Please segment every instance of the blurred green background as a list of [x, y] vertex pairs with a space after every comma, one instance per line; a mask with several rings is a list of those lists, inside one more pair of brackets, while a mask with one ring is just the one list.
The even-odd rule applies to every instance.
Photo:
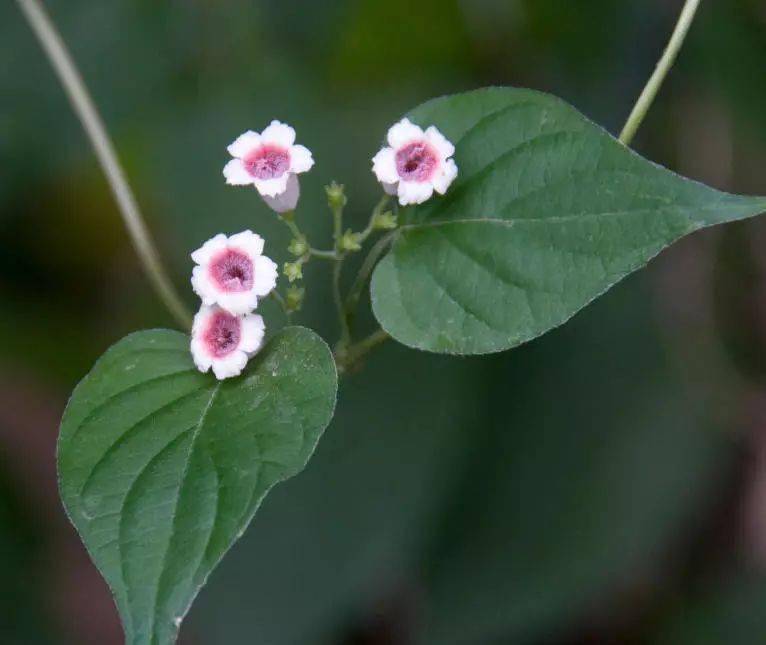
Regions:
[[[271, 493], [250, 529], [208, 581], [182, 631], [183, 644], [349, 645], [650, 644], [734, 645], [766, 642], [766, 260], [766, 219], [694, 234], [560, 328], [518, 350], [486, 358], [450, 359], [388, 345], [341, 386], [339, 411], [305, 472]], [[387, 127], [415, 104], [433, 96], [493, 84], [526, 86], [560, 95], [613, 132], [618, 131], [661, 51], [683, 2], [678, 0], [156, 0], [48, 0], [48, 5], [103, 112], [153, 231], [191, 306], [189, 251], [214, 234], [252, 227], [265, 237], [271, 255], [283, 261], [288, 237], [253, 191], [225, 187], [221, 174], [228, 143], [246, 128], [260, 129], [273, 117], [292, 123], [318, 163], [304, 180], [299, 218], [315, 239], [327, 243], [330, 228], [321, 187], [334, 178], [348, 185], [350, 222], [361, 228], [379, 192], [368, 165]], [[142, 276], [101, 172], [53, 74], [13, 2], [4, 2], [0, 15], [0, 644], [120, 644], [120, 629], [107, 589], [85, 554], [58, 501], [55, 477], [56, 427], [70, 390], [108, 346], [133, 329], [173, 325]], [[634, 145], [642, 154], [679, 172], [731, 191], [766, 194], [766, 7], [762, 0], [706, 0], [679, 62]], [[334, 341], [325, 266], [308, 271], [308, 304], [299, 319]], [[272, 330], [283, 322], [277, 309], [264, 310]]]

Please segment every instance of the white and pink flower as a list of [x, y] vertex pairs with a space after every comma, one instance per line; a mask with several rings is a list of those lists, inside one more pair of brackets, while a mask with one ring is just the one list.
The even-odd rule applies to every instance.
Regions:
[[243, 314], [248, 313], [257, 307], [259, 298], [266, 296], [275, 288], [278, 275], [278, 265], [263, 254], [264, 239], [249, 230], [228, 237], [221, 233], [209, 240], [200, 248], [192, 253], [191, 258], [198, 265], [194, 267], [191, 281], [194, 290], [201, 298], [203, 305], [209, 306], [216, 305], [233, 314]]
[[423, 203], [431, 197], [434, 191], [440, 194], [444, 194], [458, 174], [458, 169], [452, 157], [455, 151], [454, 145], [444, 137], [436, 127], [430, 126], [424, 131], [406, 118], [390, 128], [387, 137], [388, 146], [381, 149], [373, 159], [373, 171], [388, 194], [397, 195], [402, 206]]
[[275, 120], [261, 133], [247, 131], [236, 139], [227, 149], [232, 158], [226, 165], [223, 171], [227, 183], [231, 185], [254, 185], [260, 194], [272, 208], [288, 210], [294, 208], [299, 196], [299, 186], [296, 175], [310, 170], [314, 164], [312, 153], [304, 146], [295, 144], [296, 133], [294, 129], [288, 125]]
[[241, 316], [235, 315], [217, 306], [209, 306], [203, 305], [194, 318], [191, 340], [191, 351], [195, 365], [203, 373], [212, 369], [217, 379], [221, 380], [239, 375], [249, 360], [260, 348], [264, 339], [265, 328], [262, 316], [255, 314]]

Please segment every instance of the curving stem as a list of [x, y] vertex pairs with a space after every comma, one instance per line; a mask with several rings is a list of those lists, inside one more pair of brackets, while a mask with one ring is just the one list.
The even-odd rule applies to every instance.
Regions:
[[169, 278], [161, 262], [159, 254], [152, 240], [103, 122], [71, 57], [57, 30], [39, 0], [17, 0], [19, 7], [39, 41], [66, 92], [71, 105], [88, 136], [117, 203], [125, 225], [144, 271], [160, 299], [177, 322], [185, 329], [191, 328], [192, 317]]
[[630, 115], [623, 129], [619, 139], [624, 145], [630, 145], [660, 89], [668, 73], [675, 62], [688, 33], [700, 4], [701, 0], [686, 0], [678, 22], [667, 47], [654, 72], [644, 89]]

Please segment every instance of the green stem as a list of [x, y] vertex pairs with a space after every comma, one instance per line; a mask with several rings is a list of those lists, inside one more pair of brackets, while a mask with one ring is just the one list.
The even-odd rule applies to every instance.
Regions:
[[288, 228], [293, 236], [297, 239], [305, 239], [305, 237], [302, 233], [297, 225], [294, 220], [294, 211], [287, 211], [280, 214], [279, 218]]
[[380, 238], [371, 249], [362, 264], [349, 292], [346, 302], [346, 311], [348, 315], [353, 315], [369, 278], [372, 272], [381, 256], [387, 249], [391, 243], [397, 231], [393, 231], [388, 234]]
[[341, 333], [339, 343], [339, 349], [347, 348], [351, 340], [350, 328], [347, 314], [344, 305], [341, 293], [341, 277], [344, 255], [340, 255], [336, 260], [333, 269], [333, 297], [339, 321]]
[[362, 358], [367, 354], [380, 345], [390, 339], [390, 335], [382, 329], [379, 329], [355, 344], [349, 346], [343, 354], [336, 354], [336, 359], [340, 371], [343, 372], [349, 371]]
[[332, 260], [336, 260], [337, 256], [335, 251], [323, 250], [316, 249], [314, 248], [310, 248], [309, 251], [310, 256], [315, 257], [319, 259]]
[[186, 329], [191, 327], [192, 317], [166, 273], [128, 182], [108, 133], [79, 72], [53, 23], [38, 0], [17, 0], [19, 6], [47, 56], [65, 91], [72, 107], [80, 121], [89, 139], [115, 198], [121, 215], [144, 271], [160, 299], [177, 322]]
[[291, 312], [288, 310], [286, 302], [283, 296], [275, 289], [270, 292], [269, 296], [278, 303], [286, 317], [289, 323], [291, 319]]
[[659, 91], [667, 75], [674, 63], [689, 31], [701, 0], [686, 0], [683, 10], [667, 47], [655, 70], [639, 98], [623, 129], [619, 139], [624, 145], [630, 145]]
[[340, 338], [338, 346], [338, 352], [343, 353], [350, 343], [351, 339], [350, 327], [341, 292], [341, 281], [342, 269], [345, 255], [342, 251], [340, 245], [342, 236], [343, 218], [343, 206], [338, 205], [332, 208], [334, 231], [334, 248], [335, 252], [332, 283], [333, 289], [333, 297], [338, 317], [340, 328]]
[[373, 210], [366, 228], [359, 234], [358, 241], [362, 245], [376, 229], [376, 219], [384, 210], [390, 200], [390, 196], [385, 193]]

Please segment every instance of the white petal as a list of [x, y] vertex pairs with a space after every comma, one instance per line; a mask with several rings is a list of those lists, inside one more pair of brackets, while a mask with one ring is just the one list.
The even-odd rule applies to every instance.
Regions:
[[266, 256], [259, 256], [254, 259], [253, 282], [253, 292], [258, 296], [262, 297], [267, 295], [275, 288], [278, 276], [278, 265]]
[[195, 266], [193, 270], [191, 282], [194, 291], [201, 299], [204, 306], [213, 306], [217, 301], [219, 295], [219, 291], [209, 278], [207, 266]]
[[293, 145], [290, 149], [290, 172], [295, 173], [301, 173], [306, 172], [312, 168], [314, 164], [314, 162], [311, 151], [303, 145]]
[[246, 170], [243, 163], [240, 159], [231, 159], [225, 166], [223, 170], [223, 174], [228, 185], [246, 185], [253, 184], [255, 180]]
[[399, 181], [398, 193], [400, 205], [405, 206], [411, 204], [419, 204], [428, 200], [433, 195], [433, 185], [429, 182], [411, 182]]
[[387, 135], [387, 141], [392, 148], [398, 149], [410, 142], [417, 139], [421, 139], [425, 136], [423, 130], [419, 127], [413, 124], [406, 118], [405, 118], [390, 128]]
[[436, 149], [439, 153], [442, 161], [454, 155], [455, 149], [454, 145], [448, 140], [444, 136], [435, 126], [430, 126], [425, 133], [427, 139]]
[[434, 189], [441, 194], [445, 194], [447, 190], [458, 174], [458, 168], [453, 159], [448, 159], [442, 166], [433, 181]]
[[264, 247], [264, 239], [250, 230], [246, 230], [242, 232], [228, 237], [228, 246], [238, 248], [243, 250], [251, 256], [251, 260], [255, 256], [261, 255]]
[[212, 369], [217, 379], [221, 380], [239, 375], [247, 364], [248, 358], [247, 354], [243, 351], [238, 350], [231, 353], [225, 357], [220, 359], [215, 359], [212, 363]]
[[217, 304], [223, 309], [232, 314], [237, 315], [247, 314], [254, 310], [258, 304], [258, 294], [251, 290], [244, 292], [218, 292], [216, 300]]
[[207, 351], [204, 342], [200, 337], [207, 325], [209, 319], [215, 310], [213, 307], [202, 305], [194, 318], [190, 347], [193, 359], [198, 369], [202, 372], [207, 372], [212, 363], [212, 358]]
[[195, 316], [193, 321], [192, 334], [195, 335], [203, 330], [206, 325], [209, 318], [215, 311], [215, 308], [211, 306], [206, 306], [202, 305]]
[[284, 173], [281, 177], [264, 180], [256, 179], [253, 182], [261, 196], [275, 197], [282, 194], [286, 191], [289, 178], [292, 173]]
[[288, 149], [294, 144], [296, 135], [295, 131], [292, 127], [275, 120], [261, 133], [261, 139], [263, 143], [274, 144]]
[[399, 181], [399, 177], [396, 166], [396, 159], [395, 150], [390, 147], [384, 147], [372, 158], [373, 166], [373, 172], [376, 176], [379, 182], [384, 183], [395, 183]]
[[260, 315], [252, 314], [244, 317], [242, 321], [241, 332], [240, 349], [252, 355], [259, 350], [262, 344], [265, 332], [265, 327], [263, 319]]
[[291, 173], [288, 179], [285, 191], [281, 194], [273, 197], [262, 195], [262, 197], [268, 206], [277, 213], [284, 213], [295, 209], [299, 200], [300, 194], [300, 186], [297, 176]]
[[191, 254], [192, 260], [197, 264], [204, 264], [209, 262], [213, 255], [226, 248], [228, 239], [226, 235], [220, 233], [215, 236], [204, 243], [203, 246], [198, 249]]
[[208, 371], [212, 364], [212, 359], [205, 349], [203, 341], [193, 336], [191, 341], [190, 348], [195, 366], [203, 373]]
[[254, 149], [260, 146], [261, 142], [261, 136], [257, 133], [252, 131], [248, 131], [241, 135], [231, 144], [226, 148], [230, 155], [236, 158], [242, 158]]

